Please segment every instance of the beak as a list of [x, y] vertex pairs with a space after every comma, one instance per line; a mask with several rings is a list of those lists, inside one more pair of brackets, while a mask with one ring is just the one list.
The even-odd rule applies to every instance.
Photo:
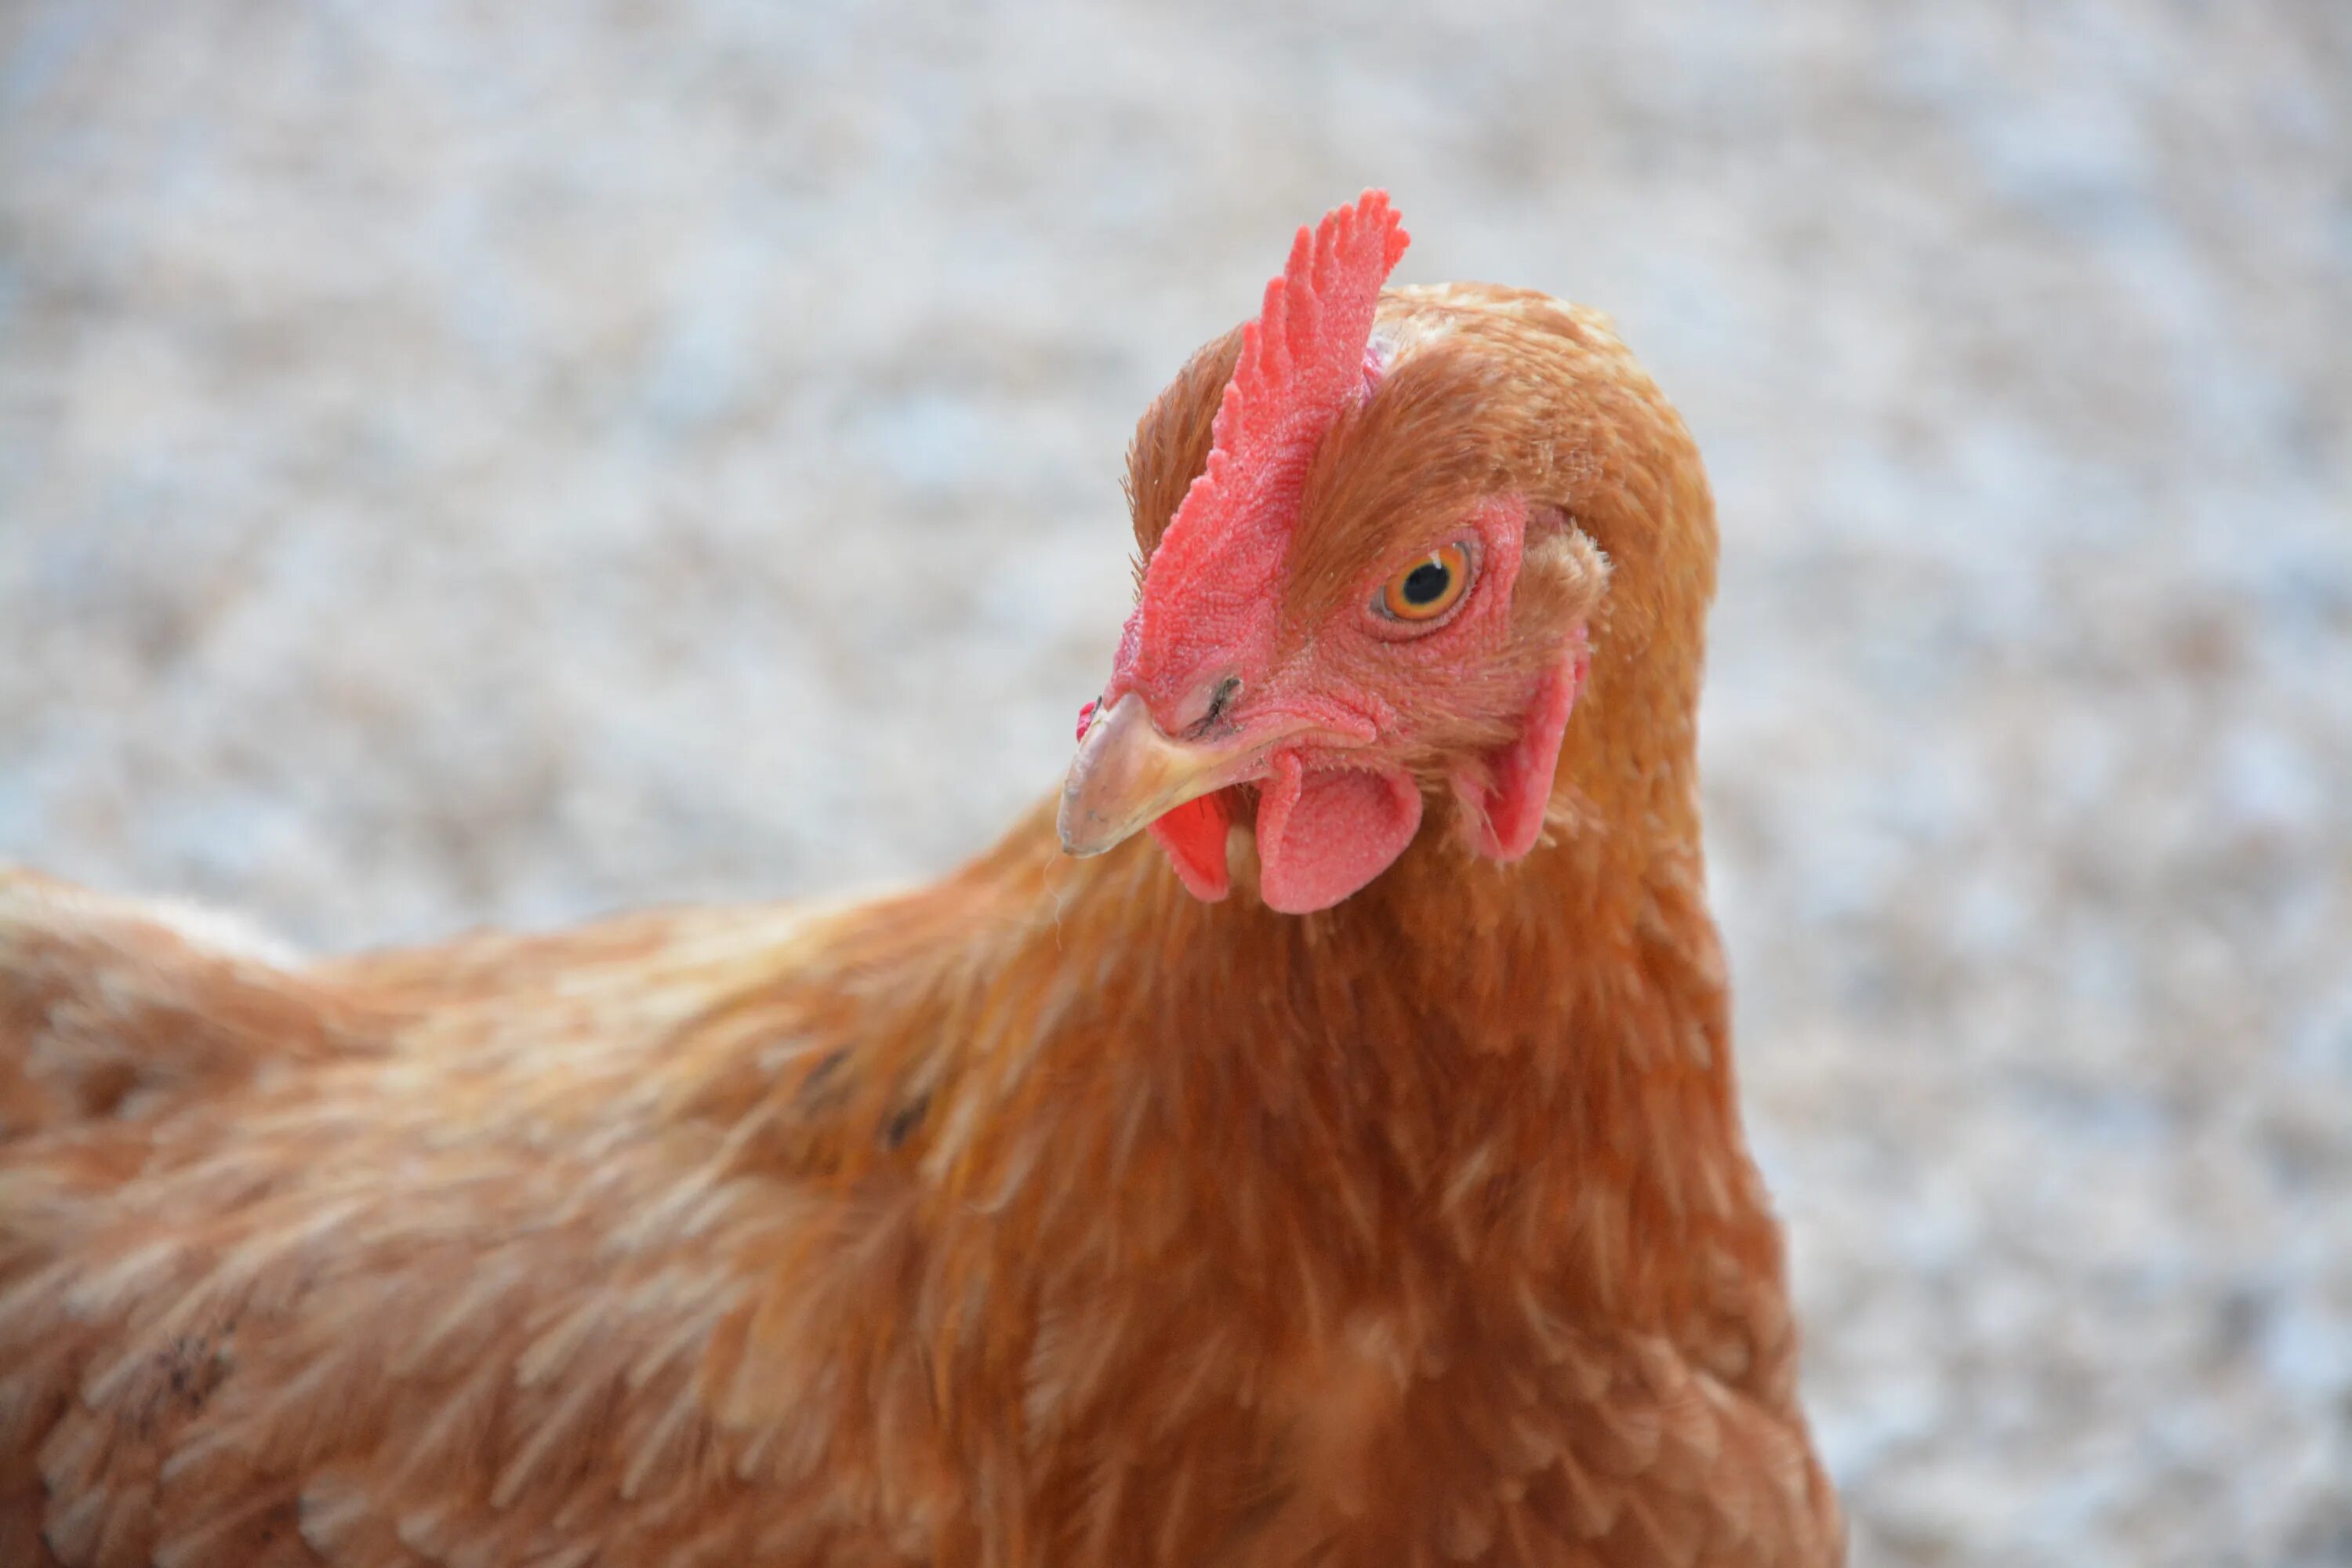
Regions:
[[1059, 810], [1058, 829], [1064, 851], [1078, 858], [1104, 853], [1167, 812], [1220, 788], [1262, 775], [1270, 744], [1283, 737], [1260, 735], [1210, 742], [1172, 741], [1157, 727], [1140, 696], [1129, 691], [1088, 727], [1068, 774]]

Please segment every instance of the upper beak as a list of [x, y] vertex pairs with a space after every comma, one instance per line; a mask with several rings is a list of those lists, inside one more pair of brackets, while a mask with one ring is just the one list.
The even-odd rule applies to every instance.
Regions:
[[1163, 814], [1217, 789], [1261, 776], [1273, 737], [1231, 738], [1213, 742], [1171, 740], [1158, 728], [1140, 695], [1129, 691], [1088, 727], [1070, 770], [1059, 807], [1058, 830], [1064, 850], [1076, 857], [1105, 853]]

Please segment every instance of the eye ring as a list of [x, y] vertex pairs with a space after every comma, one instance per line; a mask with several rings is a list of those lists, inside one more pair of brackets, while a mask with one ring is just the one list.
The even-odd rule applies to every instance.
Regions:
[[1386, 620], [1421, 627], [1432, 627], [1462, 603], [1471, 585], [1475, 561], [1468, 545], [1458, 542], [1439, 547], [1406, 564], [1385, 584], [1373, 601], [1374, 613]]

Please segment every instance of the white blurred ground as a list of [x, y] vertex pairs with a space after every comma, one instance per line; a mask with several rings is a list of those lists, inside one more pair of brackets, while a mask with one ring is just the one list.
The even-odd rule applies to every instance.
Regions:
[[1528, 283], [1608, 307], [1685, 409], [1713, 464], [1728, 542], [1706, 728], [1717, 888], [1738, 973], [1745, 1081], [1759, 1144], [1792, 1223], [1820, 1434], [1852, 1506], [1859, 1563], [2345, 1563], [2352, 1548], [2352, 8], [2309, 3], [1488, 6], [1471, 23], [1368, 5], [1202, 7], [452, 5], [15, 0], [0, 19], [0, 854], [93, 882], [227, 900], [313, 942], [353, 945], [671, 899], [806, 893], [944, 868], [1054, 780], [1128, 597], [1118, 458], [1135, 414], [1193, 344], [1246, 313], [1296, 224], [1373, 182], [1389, 185], [1418, 238], [1399, 276]]

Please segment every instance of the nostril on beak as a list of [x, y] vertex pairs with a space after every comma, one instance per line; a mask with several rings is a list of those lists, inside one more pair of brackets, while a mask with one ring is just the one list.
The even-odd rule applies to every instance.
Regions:
[[1192, 726], [1189, 733], [1196, 736], [1207, 733], [1220, 724], [1243, 689], [1243, 683], [1239, 677], [1229, 676], [1218, 681], [1213, 689], [1202, 717]]

